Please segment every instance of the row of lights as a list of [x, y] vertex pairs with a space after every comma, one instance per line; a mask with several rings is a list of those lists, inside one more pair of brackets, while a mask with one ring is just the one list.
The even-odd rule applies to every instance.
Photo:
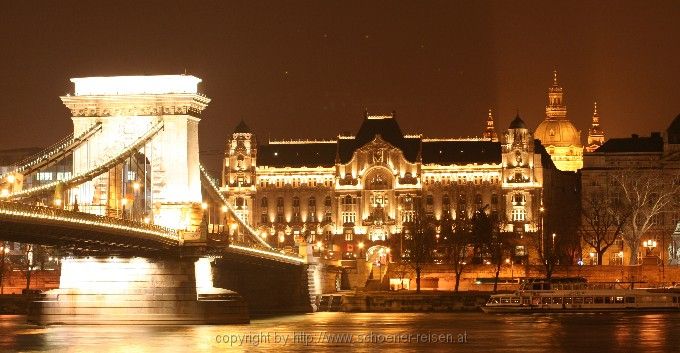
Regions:
[[98, 226], [133, 232], [139, 232], [153, 235], [172, 240], [178, 240], [177, 234], [173, 234], [152, 230], [133, 227], [125, 225], [112, 224], [108, 223], [95, 221], [79, 218], [50, 215], [35, 213], [24, 211], [13, 211], [0, 209], [0, 214], [6, 214], [6, 215], [23, 217], [38, 218], [82, 224]]

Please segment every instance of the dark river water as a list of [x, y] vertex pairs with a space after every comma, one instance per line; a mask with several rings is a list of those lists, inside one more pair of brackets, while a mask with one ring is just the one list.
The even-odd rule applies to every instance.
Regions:
[[680, 313], [646, 314], [593, 314], [509, 315], [474, 313], [415, 313], [399, 314], [377, 313], [317, 313], [312, 314], [254, 320], [248, 325], [182, 326], [67, 326], [38, 327], [25, 324], [23, 316], [0, 316], [0, 352], [184, 352], [256, 351], [279, 352], [361, 352], [365, 351], [422, 352], [584, 352], [680, 352]]

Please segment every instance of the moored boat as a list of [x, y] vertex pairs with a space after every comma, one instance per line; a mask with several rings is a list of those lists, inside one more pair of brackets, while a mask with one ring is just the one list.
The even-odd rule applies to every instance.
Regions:
[[522, 283], [519, 290], [513, 293], [492, 295], [482, 309], [485, 313], [550, 312], [600, 312], [623, 311], [680, 311], [680, 288], [634, 288], [634, 283], [588, 283], [582, 278], [576, 279], [571, 278], [567, 279], [554, 279], [550, 280], [538, 279], [528, 280]]

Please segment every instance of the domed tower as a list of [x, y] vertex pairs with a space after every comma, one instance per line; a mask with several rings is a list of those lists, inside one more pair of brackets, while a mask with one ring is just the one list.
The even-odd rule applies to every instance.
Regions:
[[536, 230], [535, 216], [540, 205], [540, 191], [542, 187], [542, 167], [539, 155], [534, 152], [535, 140], [524, 122], [518, 114], [511, 123], [508, 129], [504, 134], [501, 142], [502, 152], [502, 186], [505, 197], [505, 217], [509, 225], [508, 231], [520, 232]]
[[582, 168], [583, 164], [583, 147], [580, 138], [580, 131], [568, 120], [566, 106], [564, 103], [564, 94], [563, 89], [558, 83], [556, 69], [553, 73], [553, 85], [549, 88], [548, 95], [548, 104], [546, 107], [546, 118], [538, 126], [535, 131], [535, 138], [540, 140], [547, 150], [557, 168], [564, 171], [575, 171]]
[[585, 148], [587, 152], [593, 152], [603, 144], [605, 140], [604, 132], [600, 126], [600, 118], [597, 109], [597, 101], [594, 104], [594, 109], [591, 126], [588, 132], [588, 136], [587, 147]]

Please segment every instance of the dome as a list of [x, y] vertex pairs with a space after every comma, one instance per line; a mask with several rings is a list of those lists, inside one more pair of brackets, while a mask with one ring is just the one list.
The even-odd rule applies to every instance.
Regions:
[[526, 126], [524, 122], [520, 117], [518, 114], [511, 123], [509, 127], [511, 129], [526, 129]]
[[535, 131], [534, 136], [537, 140], [538, 138], [544, 146], [560, 146], [564, 147], [569, 146], [582, 146], [580, 138], [580, 133], [570, 121], [566, 119], [547, 119], [539, 124]]

